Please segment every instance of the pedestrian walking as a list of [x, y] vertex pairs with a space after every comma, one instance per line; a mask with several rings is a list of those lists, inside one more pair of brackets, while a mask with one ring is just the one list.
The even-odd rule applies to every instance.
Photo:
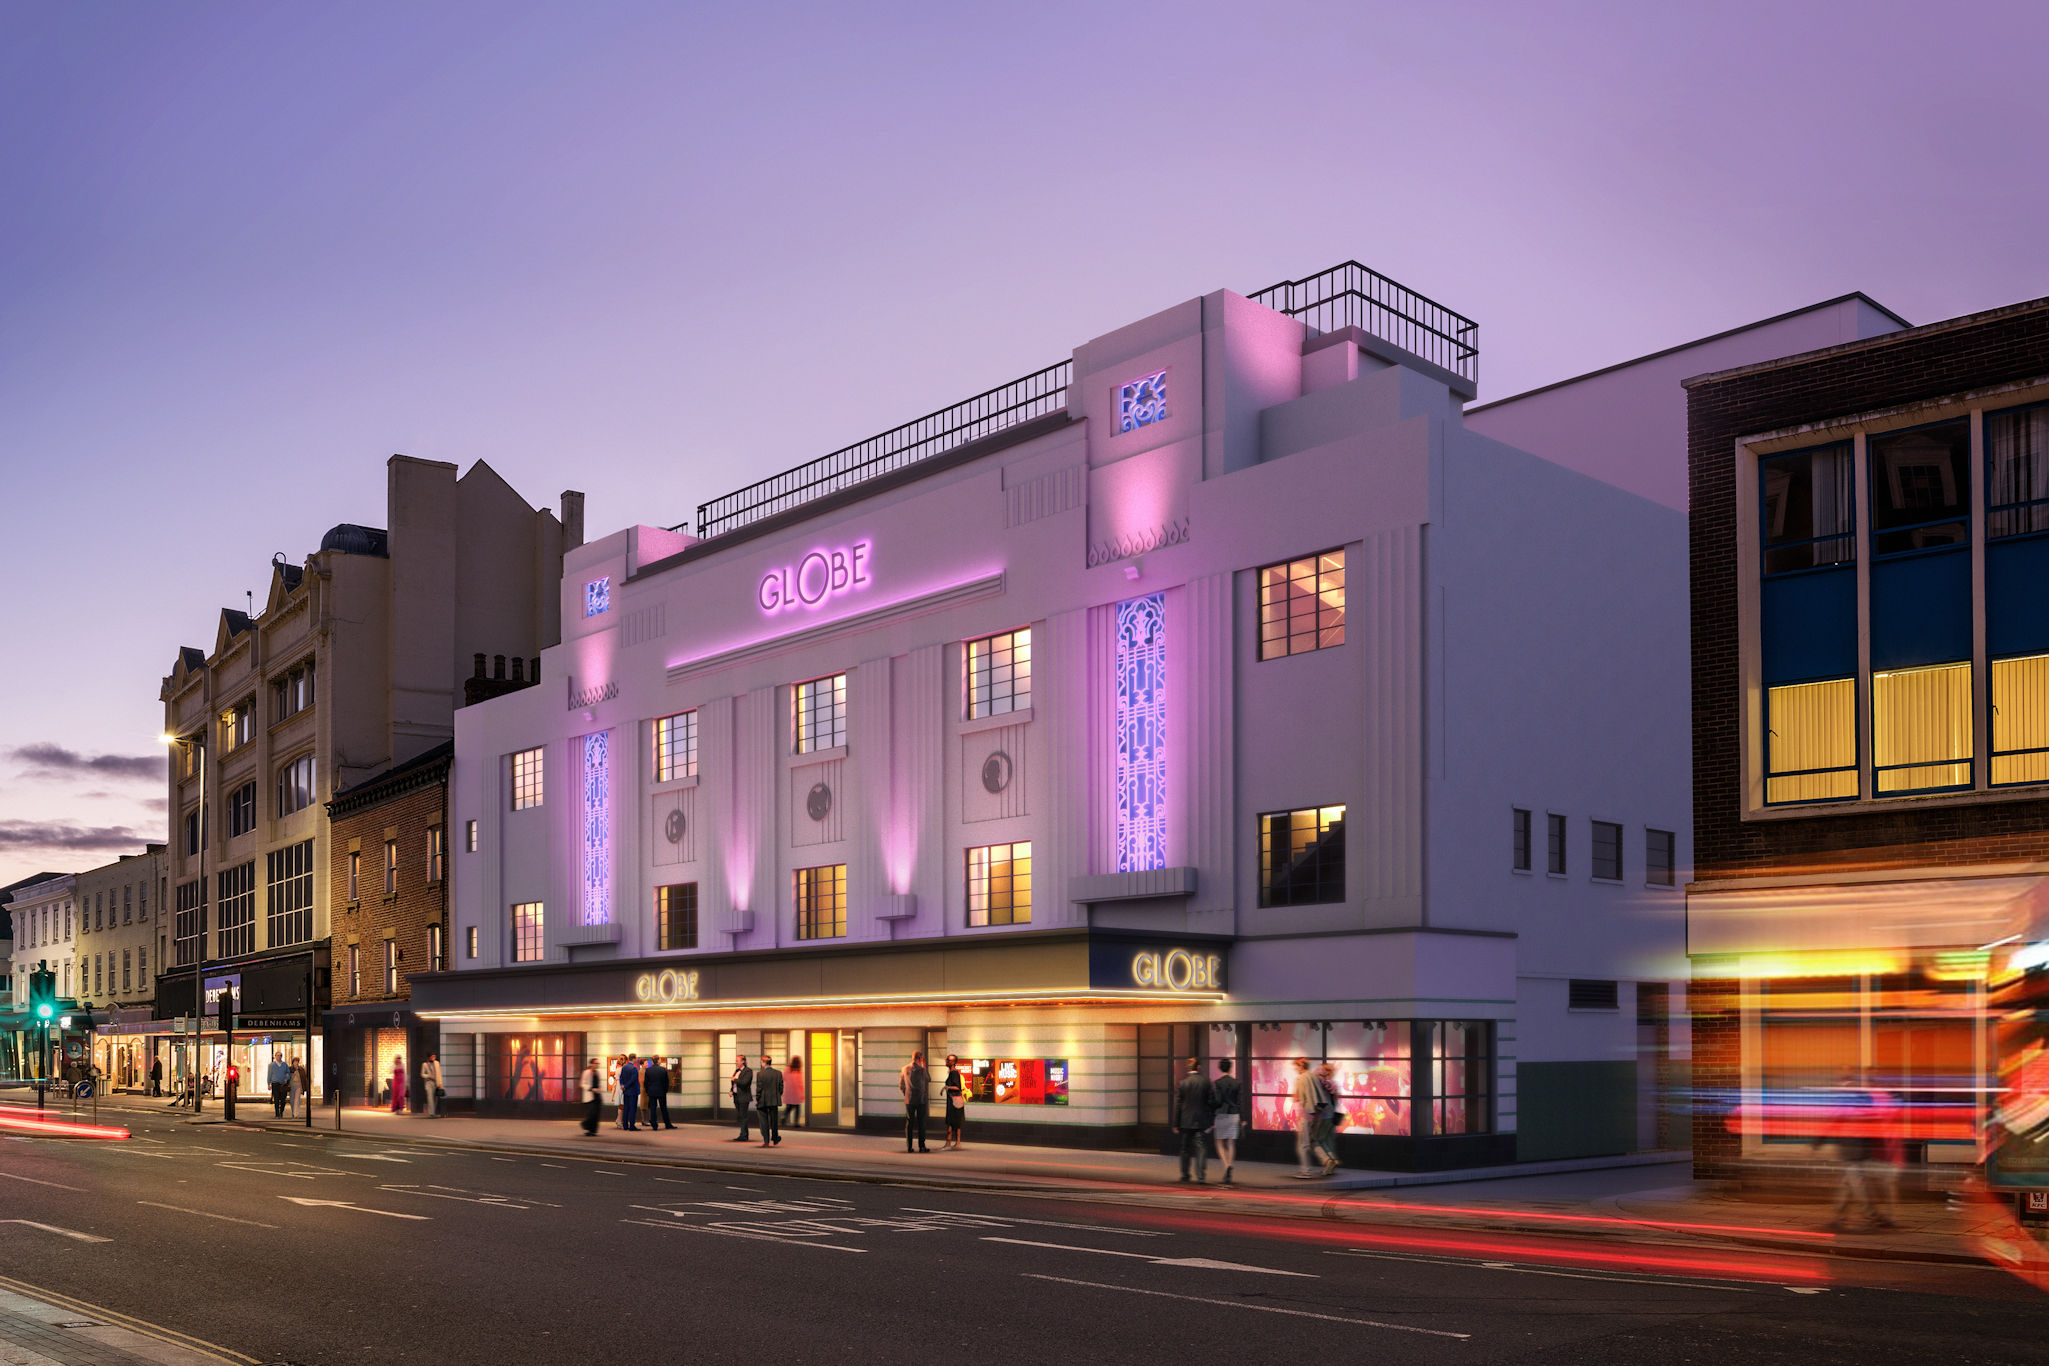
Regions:
[[957, 1055], [948, 1054], [944, 1084], [947, 1136], [943, 1149], [957, 1150], [962, 1147], [967, 1102], [970, 1094], [967, 1080], [961, 1071]]
[[1198, 1057], [1191, 1057], [1177, 1091], [1174, 1128], [1180, 1138], [1180, 1182], [1189, 1183], [1192, 1162], [1195, 1183], [1206, 1184], [1207, 1156], [1207, 1136], [1213, 1126], [1215, 1115], [1215, 1096]]
[[640, 1089], [640, 1073], [637, 1054], [629, 1052], [619, 1070], [618, 1083], [620, 1095], [619, 1127], [626, 1131], [638, 1131], [637, 1117]]
[[443, 1083], [442, 1070], [438, 1060], [438, 1054], [430, 1054], [420, 1068], [420, 1084], [422, 1092], [422, 1111], [428, 1118], [439, 1118]]
[[1870, 1108], [1869, 1137], [1870, 1149], [1866, 1171], [1867, 1188], [1877, 1225], [1886, 1229], [1895, 1228], [1900, 1177], [1905, 1160], [1905, 1148], [1901, 1133], [1906, 1115], [1897, 1096], [1880, 1088], [1866, 1092]]
[[783, 1084], [783, 1074], [775, 1068], [770, 1057], [764, 1056], [754, 1075], [756, 1109], [759, 1113], [763, 1147], [777, 1146], [780, 1142], [779, 1116]]
[[294, 1056], [289, 1063], [289, 1086], [287, 1116], [294, 1119], [300, 1118], [299, 1106], [308, 1098], [308, 1076], [303, 1063]]
[[275, 1119], [283, 1119], [287, 1091], [289, 1083], [289, 1068], [282, 1055], [274, 1055], [266, 1070], [266, 1078], [273, 1103]]
[[1221, 1185], [1233, 1185], [1233, 1167], [1240, 1128], [1242, 1107], [1242, 1087], [1238, 1078], [1233, 1075], [1233, 1059], [1225, 1058], [1217, 1063], [1220, 1075], [1212, 1084], [1216, 1112], [1212, 1132], [1218, 1157], [1223, 1166]]
[[670, 1117], [667, 1102], [669, 1086], [669, 1074], [662, 1058], [657, 1056], [649, 1059], [644, 1069], [642, 1088], [643, 1104], [649, 1129], [667, 1128], [672, 1131], [675, 1127]]
[[162, 1063], [160, 1058], [152, 1058], [148, 1073], [148, 1087], [147, 1094], [151, 1097], [160, 1097], [163, 1071]]
[[390, 1083], [391, 1105], [391, 1112], [395, 1114], [405, 1113], [407, 1109], [407, 1080], [403, 1054], [394, 1057], [393, 1069]]
[[1816, 1140], [1816, 1147], [1829, 1146], [1839, 1167], [1836, 1199], [1826, 1229], [1835, 1232], [1851, 1231], [1851, 1220], [1859, 1213], [1874, 1226], [1888, 1222], [1873, 1201], [1869, 1177], [1873, 1143], [1868, 1133], [1870, 1103], [1868, 1095], [1857, 1088], [1855, 1077], [1846, 1073], [1840, 1080], [1841, 1095], [1831, 1111], [1830, 1120], [1822, 1137]]
[[735, 1071], [729, 1079], [729, 1091], [739, 1118], [740, 1131], [736, 1138], [730, 1141], [749, 1142], [751, 1117], [753, 1110], [753, 1071], [749, 1068], [746, 1055], [739, 1055]]
[[1315, 1141], [1324, 1153], [1323, 1172], [1329, 1176], [1339, 1164], [1335, 1146], [1336, 1129], [1344, 1117], [1339, 1103], [1341, 1099], [1337, 1086], [1335, 1065], [1327, 1061], [1317, 1069], [1317, 1082], [1322, 1093], [1323, 1105], [1318, 1114]]
[[1296, 1140], [1298, 1163], [1297, 1179], [1307, 1179], [1317, 1175], [1311, 1164], [1317, 1123], [1322, 1102], [1319, 1088], [1307, 1057], [1299, 1056], [1293, 1060], [1295, 1070], [1291, 1085], [1290, 1098], [1296, 1112]]
[[801, 1123], [805, 1091], [801, 1057], [791, 1055], [784, 1070], [783, 1099], [784, 1103], [783, 1122]]
[[580, 1126], [584, 1136], [596, 1136], [601, 1118], [603, 1076], [599, 1069], [599, 1059], [592, 1057], [579, 1078], [580, 1097], [584, 1105], [584, 1114]]
[[911, 1059], [900, 1072], [899, 1086], [906, 1112], [906, 1151], [928, 1152], [926, 1130], [929, 1078], [923, 1052], [914, 1052]]

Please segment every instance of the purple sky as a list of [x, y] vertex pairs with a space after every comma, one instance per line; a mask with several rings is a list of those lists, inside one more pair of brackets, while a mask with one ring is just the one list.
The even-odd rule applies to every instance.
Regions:
[[2047, 293], [2045, 108], [2026, 62], [2002, 76], [2001, 58], [2049, 49], [2049, 10], [2039, 4], [1332, 5], [732, 6], [612, 3], [8, 6], [0, 12], [0, 465], [10, 497], [0, 544], [0, 883], [37, 868], [83, 869], [162, 834], [158, 685], [181, 643], [211, 647], [217, 608], [263, 592], [273, 551], [300, 560], [335, 521], [381, 522], [387, 455], [491, 463], [533, 502], [583, 487], [592, 531], [689, 519], [699, 501], [1061, 358], [1091, 336], [1215, 287], [1249, 290], [1355, 257], [1480, 321], [1482, 398], [1506, 394], [1858, 288], [1918, 323]]

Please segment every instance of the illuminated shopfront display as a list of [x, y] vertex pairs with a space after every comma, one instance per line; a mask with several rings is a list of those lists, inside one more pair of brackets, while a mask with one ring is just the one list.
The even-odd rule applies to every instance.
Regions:
[[866, 540], [839, 547], [813, 550], [793, 564], [772, 569], [759, 580], [756, 601], [763, 612], [771, 614], [800, 609], [817, 609], [833, 598], [866, 589], [873, 581], [867, 565], [872, 545]]
[[1069, 1065], [1066, 1059], [999, 1059], [963, 1059], [961, 1064], [971, 1100], [977, 1103], [997, 1104], [1065, 1106], [1069, 1103]]

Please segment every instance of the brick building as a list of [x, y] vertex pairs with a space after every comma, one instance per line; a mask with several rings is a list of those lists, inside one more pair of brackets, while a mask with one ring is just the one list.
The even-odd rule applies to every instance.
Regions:
[[1699, 1175], [1727, 1176], [1746, 1163], [1809, 1153], [1815, 1133], [1878, 1090], [1892, 1094], [1910, 1163], [2024, 1165], [2032, 1159], [2004, 1119], [2025, 1058], [2042, 1065], [2041, 1041], [2001, 1030], [2009, 996], [2041, 993], [2049, 904], [2049, 597], [2039, 590], [2049, 572], [2049, 298], [1688, 380], [1695, 878], [1688, 891]]
[[454, 746], [446, 742], [343, 791], [327, 804], [331, 841], [330, 885], [337, 890], [332, 917], [332, 1009], [325, 1014], [325, 1047], [330, 1066], [338, 1069], [345, 1104], [389, 1104], [386, 1089], [397, 1059], [405, 1060], [410, 1103], [418, 1110], [417, 1080], [419, 1060], [437, 1047], [435, 1026], [416, 1020], [410, 1005], [410, 977], [445, 967], [448, 941], [448, 845], [447, 788]]

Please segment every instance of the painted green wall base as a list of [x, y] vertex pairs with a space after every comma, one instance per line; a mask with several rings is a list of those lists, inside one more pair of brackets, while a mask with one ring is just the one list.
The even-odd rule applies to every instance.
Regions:
[[1517, 1161], [1529, 1161], [1625, 1154], [1637, 1147], [1637, 1081], [1634, 1061], [1524, 1062], [1517, 1068]]

